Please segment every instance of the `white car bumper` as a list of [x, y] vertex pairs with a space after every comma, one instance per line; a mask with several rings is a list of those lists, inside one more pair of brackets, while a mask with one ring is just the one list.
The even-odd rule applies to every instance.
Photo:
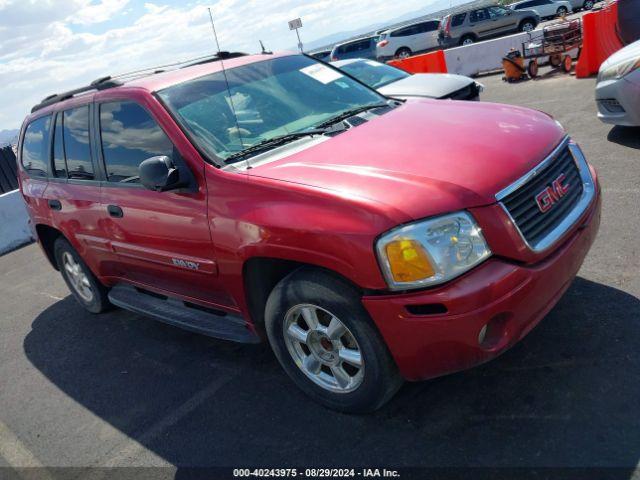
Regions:
[[616, 80], [609, 80], [598, 83], [596, 87], [596, 99], [598, 107], [598, 118], [605, 123], [624, 126], [640, 126], [640, 70], [637, 70], [626, 77]]

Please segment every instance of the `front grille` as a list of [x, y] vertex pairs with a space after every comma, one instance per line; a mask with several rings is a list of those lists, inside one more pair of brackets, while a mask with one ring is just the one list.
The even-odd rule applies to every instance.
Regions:
[[[535, 247], [560, 224], [574, 208], [581, 198], [583, 193], [583, 184], [580, 173], [569, 147], [565, 145], [555, 155], [545, 166], [518, 188], [501, 199], [503, 205], [511, 216], [522, 235], [529, 245]], [[564, 174], [564, 179], [561, 184], [569, 187], [564, 196], [546, 200], [552, 204], [547, 211], [543, 212], [535, 198], [549, 186], [553, 191], [553, 182]]]

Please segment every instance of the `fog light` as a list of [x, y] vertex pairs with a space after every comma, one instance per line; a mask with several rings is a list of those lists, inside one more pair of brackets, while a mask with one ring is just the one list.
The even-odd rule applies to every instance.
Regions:
[[486, 323], [481, 329], [478, 335], [478, 342], [481, 346], [483, 344], [485, 340], [488, 327]]

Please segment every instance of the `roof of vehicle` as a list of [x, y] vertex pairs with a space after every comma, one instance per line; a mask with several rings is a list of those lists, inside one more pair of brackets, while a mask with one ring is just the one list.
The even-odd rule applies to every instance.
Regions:
[[334, 49], [341, 46], [359, 42], [365, 40], [371, 39], [375, 39], [377, 35], [370, 35], [366, 36], [360, 37], [357, 38], [335, 44], [333, 48]]
[[354, 63], [369, 61], [373, 61], [375, 60], [371, 60], [362, 58], [350, 58], [352, 59], [348, 59], [340, 60], [332, 62], [333, 67], [334, 66], [339, 67], [347, 65]]
[[292, 52], [283, 52], [276, 54], [258, 54], [252, 55], [223, 52], [224, 54], [198, 58], [194, 60], [140, 70], [116, 76], [103, 77], [86, 86], [46, 97], [41, 103], [33, 107], [32, 113], [53, 110], [54, 106], [65, 102], [69, 100], [91, 95], [101, 91], [127, 87], [138, 88], [153, 92], [196, 78], [221, 71], [223, 66], [228, 69], [267, 60], [273, 58], [296, 54]]

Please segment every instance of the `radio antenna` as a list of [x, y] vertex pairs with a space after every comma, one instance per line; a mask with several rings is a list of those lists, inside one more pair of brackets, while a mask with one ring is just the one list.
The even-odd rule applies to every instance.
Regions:
[[238, 136], [240, 140], [242, 150], [245, 146], [241, 131], [238, 120], [233, 100], [231, 93], [230, 86], [226, 72], [223, 59], [224, 55], [221, 50], [216, 31], [211, 9], [210, 7], [207, 7], [209, 14], [210, 19], [214, 37], [218, 51], [218, 58], [219, 56], [222, 72], [225, 80], [226, 88], [228, 93], [230, 105], [234, 118]]

